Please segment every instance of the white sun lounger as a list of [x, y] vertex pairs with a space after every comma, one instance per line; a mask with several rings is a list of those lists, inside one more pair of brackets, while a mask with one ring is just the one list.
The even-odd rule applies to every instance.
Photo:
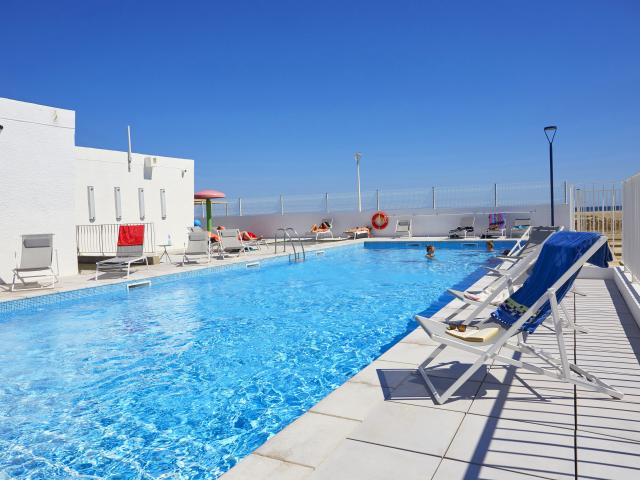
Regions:
[[316, 238], [314, 239], [319, 241], [320, 237], [328, 237], [333, 239], [334, 237], [332, 230], [334, 223], [333, 218], [323, 218], [319, 225], [325, 224], [329, 226], [325, 229], [317, 231], [310, 231], [305, 233], [304, 235], [306, 238], [311, 237]]
[[395, 237], [405, 236], [412, 237], [412, 223], [411, 219], [398, 219], [396, 223], [395, 232]]
[[[486, 363], [493, 360], [609, 395], [615, 398], [622, 398], [623, 394], [588, 372], [569, 362], [563, 335], [563, 323], [560, 317], [557, 292], [564, 288], [570, 287], [570, 283], [585, 263], [601, 248], [606, 245], [607, 238], [599, 235], [596, 241], [572, 264], [564, 272], [554, 271], [560, 276], [549, 286], [536, 284], [533, 288], [544, 288], [544, 293], [513, 323], [507, 328], [495, 322], [490, 315], [452, 319], [429, 318], [417, 315], [416, 320], [432, 340], [439, 344], [418, 368], [418, 370], [437, 403], [441, 404], [445, 402], [479, 369]], [[439, 393], [429, 377], [427, 368], [444, 349], [449, 346], [459, 349], [478, 357], [443, 393]], [[522, 333], [527, 321], [534, 320], [539, 310], [545, 309], [548, 302], [559, 352], [559, 359], [525, 341], [529, 336], [535, 334], [535, 330], [531, 333]], [[544, 362], [545, 367], [522, 360], [501, 355], [502, 348], [519, 352], [523, 357], [530, 355]], [[468, 326], [464, 333], [449, 329], [450, 325], [460, 323]], [[535, 272], [526, 282], [544, 282], [545, 278], [534, 278]], [[574, 231], [565, 234], [577, 235]], [[539, 265], [541, 271], [545, 266]]]
[[[21, 252], [19, 265], [17, 262], [17, 252], [15, 253], [16, 261], [16, 266], [13, 270], [13, 279], [11, 287], [11, 291], [15, 291], [16, 281], [20, 281], [24, 287], [19, 290], [30, 290], [48, 288], [54, 288], [55, 284], [58, 280], [58, 274], [53, 268], [53, 262], [54, 252], [56, 253], [56, 271], [57, 269], [57, 252], [54, 251], [53, 245], [53, 234], [30, 234], [21, 236]], [[25, 286], [32, 282], [39, 286], [31, 288]], [[38, 282], [37, 279], [46, 279], [43, 283]]]
[[[130, 245], [120, 245], [118, 240], [116, 251], [116, 256], [110, 259], [103, 260], [96, 263], [96, 269], [95, 280], [97, 280], [100, 272], [105, 273], [126, 273], [126, 278], [129, 278], [131, 270], [132, 263], [144, 262], [148, 268], [148, 260], [144, 252], [144, 239], [140, 244]], [[120, 225], [120, 230], [128, 225]]]
[[205, 230], [195, 230], [188, 233], [187, 243], [185, 246], [182, 262], [182, 267], [186, 264], [191, 264], [198, 263], [198, 258], [206, 258], [208, 263], [210, 263], [211, 257], [211, 250], [209, 238], [209, 232]]

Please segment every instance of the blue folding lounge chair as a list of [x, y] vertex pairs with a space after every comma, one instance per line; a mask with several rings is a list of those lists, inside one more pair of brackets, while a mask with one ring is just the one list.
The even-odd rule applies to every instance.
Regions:
[[[579, 367], [569, 362], [563, 338], [563, 324], [559, 312], [559, 304], [570, 289], [582, 266], [588, 262], [601, 267], [607, 267], [612, 257], [605, 237], [596, 233], [578, 232], [557, 232], [544, 245], [530, 275], [521, 287], [488, 316], [447, 319], [428, 318], [417, 315], [416, 319], [431, 339], [440, 343], [418, 369], [437, 403], [444, 403], [487, 361], [496, 360], [504, 363], [610, 395], [615, 398], [622, 398], [623, 394]], [[428, 376], [427, 367], [447, 346], [455, 347], [478, 356], [477, 360], [465, 370], [455, 382], [440, 395]], [[552, 318], [559, 351], [559, 359], [546, 352], [526, 342], [528, 337], [533, 334], [548, 316]], [[525, 361], [504, 356], [499, 354], [502, 347], [538, 358], [548, 365], [544, 368]], [[466, 331], [458, 331], [456, 325], [466, 325]]]

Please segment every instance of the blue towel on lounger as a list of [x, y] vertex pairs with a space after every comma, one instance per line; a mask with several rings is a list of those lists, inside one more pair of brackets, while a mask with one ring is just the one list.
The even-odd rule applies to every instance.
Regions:
[[[598, 233], [586, 232], [566, 232], [562, 231], [554, 234], [546, 241], [534, 266], [531, 274], [520, 288], [494, 311], [490, 316], [507, 329], [515, 322], [601, 237]], [[537, 312], [528, 319], [523, 326], [521, 330], [532, 334], [550, 313], [550, 304], [548, 300]], [[613, 257], [606, 242], [587, 262], [600, 267], [606, 267]], [[571, 287], [579, 272], [578, 270], [563, 286], [557, 290], [557, 298], [560, 303], [567, 292]]]

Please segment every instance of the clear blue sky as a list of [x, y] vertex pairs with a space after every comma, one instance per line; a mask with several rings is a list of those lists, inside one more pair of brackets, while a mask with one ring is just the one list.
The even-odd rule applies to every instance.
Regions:
[[640, 1], [512, 1], [451, 1], [294, 0], [170, 2], [158, 1], [50, 1], [4, 0], [1, 10], [0, 96], [77, 110], [77, 145], [126, 150], [126, 124], [132, 124], [135, 151], [196, 159], [196, 188], [218, 188], [233, 196], [353, 190], [354, 180], [353, 151], [362, 150], [363, 189], [547, 180], [547, 146], [542, 129], [548, 123], [557, 124], [556, 163], [558, 180], [582, 181], [620, 179], [640, 170]]

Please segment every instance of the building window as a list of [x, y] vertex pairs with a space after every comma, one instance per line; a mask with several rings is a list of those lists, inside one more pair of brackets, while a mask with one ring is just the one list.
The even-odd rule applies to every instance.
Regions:
[[122, 220], [121, 194], [120, 187], [114, 187], [115, 212], [115, 217], [118, 222]]
[[140, 188], [139, 187], [138, 191], [139, 211], [140, 219], [142, 222], [145, 218], [145, 211], [144, 192], [144, 188]]
[[165, 189], [160, 189], [160, 199], [161, 213], [161, 217], [163, 220], [166, 219], [167, 215], [166, 202], [166, 194]]
[[95, 201], [94, 188], [93, 186], [89, 186], [87, 187], [88, 199], [88, 205], [89, 221], [91, 222], [95, 222], [96, 218], [95, 209]]

